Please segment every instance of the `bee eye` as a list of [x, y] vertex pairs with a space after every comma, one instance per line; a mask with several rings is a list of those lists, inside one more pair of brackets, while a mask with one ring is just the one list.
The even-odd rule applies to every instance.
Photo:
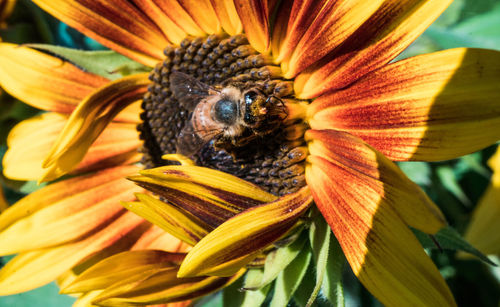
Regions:
[[248, 105], [252, 104], [257, 96], [258, 95], [256, 91], [251, 90], [246, 93], [245, 93], [244, 97], [246, 105]]
[[235, 102], [230, 100], [222, 99], [218, 101], [217, 102], [214, 107], [214, 114], [215, 120], [225, 124], [232, 124], [236, 121], [237, 115], [237, 106]]

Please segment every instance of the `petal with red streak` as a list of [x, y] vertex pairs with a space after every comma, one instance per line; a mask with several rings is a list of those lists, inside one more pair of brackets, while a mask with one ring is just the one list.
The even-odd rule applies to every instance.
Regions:
[[208, 275], [221, 276], [230, 276], [234, 274], [242, 267], [251, 261], [265, 248], [277, 240], [289, 231], [308, 208], [312, 202], [312, 198], [308, 188], [305, 187], [296, 192], [282, 197], [275, 201], [248, 209], [228, 220], [206, 236], [188, 253], [179, 270], [178, 276], [185, 277]]
[[237, 13], [233, 0], [210, 0], [212, 5], [224, 31], [228, 33], [229, 35], [233, 35], [240, 34], [243, 30], [241, 21]]
[[282, 67], [285, 78], [292, 78], [309, 66], [325, 56], [340, 45], [358, 29], [382, 4], [383, 0], [371, 1], [314, 1], [294, 2], [294, 4], [289, 21], [290, 24], [287, 30], [287, 36], [283, 42], [281, 51], [278, 60], [282, 62]]
[[254, 49], [261, 53], [268, 53], [270, 46], [269, 21], [270, 17], [269, 5], [267, 0], [234, 0], [235, 6], [247, 37], [250, 43]]
[[110, 82], [110, 81], [102, 77], [89, 73], [84, 72], [70, 63], [57, 58], [32, 49], [13, 44], [5, 43], [0, 43], [0, 84], [8, 93], [17, 98], [32, 106], [43, 110], [60, 112], [61, 113], [71, 113], [79, 102], [88, 95], [98, 88]]
[[46, 181], [55, 179], [69, 172], [79, 163], [80, 163], [91, 146], [116, 115], [126, 107], [141, 98], [146, 91], [149, 81], [146, 74], [136, 74], [116, 80], [101, 88], [85, 99], [71, 115], [48, 155], [42, 166], [47, 169], [42, 179]]
[[[135, 200], [134, 192], [142, 191], [123, 177], [137, 170], [137, 167], [131, 166], [110, 169], [93, 175], [78, 177], [57, 183], [43, 188], [25, 197], [5, 211], [0, 217], [0, 254], [5, 255], [53, 246], [81, 238], [87, 235], [104, 224], [108, 223], [125, 211], [120, 204], [120, 200]], [[59, 190], [71, 191], [70, 195]]]
[[58, 246], [50, 248], [25, 252], [18, 255], [7, 263], [0, 271], [0, 295], [8, 295], [27, 291], [51, 282], [59, 276], [83, 260], [90, 256], [124, 240], [126, 241], [135, 240], [133, 236], [128, 235], [139, 227], [147, 225], [145, 221], [134, 214], [130, 212], [126, 212], [103, 228], [99, 229], [82, 239]]
[[500, 139], [500, 51], [458, 48], [419, 56], [394, 63], [378, 70], [347, 89], [320, 97], [311, 104], [308, 111], [309, 123], [313, 129], [336, 129], [345, 131], [358, 136], [392, 160], [400, 161], [411, 160], [436, 161], [450, 159], [482, 149]]
[[[346, 153], [337, 161], [338, 152], [332, 152], [332, 156], [326, 157], [310, 153], [306, 170], [306, 178], [317, 206], [335, 234], [353, 271], [366, 288], [385, 305], [390, 306], [412, 305], [419, 306], [456, 306], [454, 299], [444, 280], [417, 240], [395, 210], [390, 195], [380, 195], [377, 187], [367, 180], [368, 175], [363, 173], [366, 163], [358, 158], [355, 151]], [[350, 143], [348, 137], [338, 142], [353, 146], [359, 146]]]
[[409, 45], [445, 10], [452, 0], [431, 1], [425, 0], [385, 0], [378, 10], [341, 45], [328, 54], [320, 61], [297, 76], [294, 83], [296, 95], [300, 98], [313, 98], [330, 90], [344, 88], [368, 73], [384, 65], [394, 58]]
[[358, 180], [366, 184], [369, 191], [377, 194], [395, 210], [406, 224], [429, 234], [435, 234], [446, 225], [445, 218], [439, 209], [428, 197], [419, 186], [414, 183], [392, 162], [358, 138], [343, 132], [332, 130], [308, 130], [305, 137], [309, 142], [309, 151], [311, 155], [319, 156], [332, 162], [345, 165], [358, 172]]
[[95, 39], [106, 46], [135, 60], [141, 63], [152, 67], [163, 58], [163, 49], [168, 45], [168, 41], [156, 24], [138, 7], [131, 3], [124, 0], [110, 1], [76, 1], [54, 0], [34, 0], [34, 2], [49, 13], [70, 26], [75, 28], [86, 35]]
[[[3, 161], [4, 174], [9, 178], [19, 180], [38, 180], [46, 172], [42, 167], [42, 163], [46, 157], [60, 132], [67, 121], [67, 117], [56, 113], [45, 113], [20, 123], [11, 130], [7, 140], [8, 149], [4, 156]], [[82, 161], [78, 165], [72, 173], [80, 173], [138, 161], [141, 159], [137, 151], [141, 144], [134, 124], [118, 123], [111, 123], [103, 132], [89, 150]]]

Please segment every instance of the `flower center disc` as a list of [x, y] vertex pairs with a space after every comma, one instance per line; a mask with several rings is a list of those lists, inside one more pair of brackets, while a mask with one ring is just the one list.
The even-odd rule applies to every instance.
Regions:
[[[288, 99], [294, 99], [292, 81], [283, 79], [280, 67], [273, 64], [272, 57], [260, 54], [251, 47], [244, 35], [225, 37], [221, 35], [212, 35], [204, 38], [187, 38], [177, 47], [169, 46], [164, 50], [165, 60], [157, 65], [150, 75], [151, 84], [143, 100], [141, 118], [143, 122], [138, 127], [141, 139], [145, 142], [142, 149], [144, 167], [149, 168], [167, 165], [172, 162], [161, 159], [162, 155], [175, 153], [179, 135], [190, 119], [190, 112], [179, 103], [172, 93], [170, 77], [174, 71], [183, 73], [195, 78], [205, 84], [215, 87], [233, 86], [241, 89], [246, 88], [258, 87], [264, 96], [279, 100], [282, 103]], [[307, 152], [303, 136], [303, 124], [298, 121], [291, 121], [286, 119], [274, 124], [272, 132], [254, 137], [245, 145], [231, 146], [230, 140], [217, 138], [206, 143], [192, 158], [196, 164], [229, 173], [256, 184], [265, 190], [276, 195], [284, 195], [295, 191], [305, 185], [304, 162]], [[220, 142], [227, 142], [227, 146], [221, 149]]]

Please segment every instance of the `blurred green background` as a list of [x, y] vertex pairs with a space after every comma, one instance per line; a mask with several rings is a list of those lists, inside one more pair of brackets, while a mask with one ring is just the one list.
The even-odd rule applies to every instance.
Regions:
[[[489, 182], [491, 170], [486, 166], [486, 162], [496, 149], [495, 145], [482, 151], [451, 161], [435, 163], [412, 162], [399, 164], [411, 179], [418, 183], [441, 208], [452, 226], [462, 234], [469, 221], [471, 213]], [[500, 50], [500, 0], [456, 0], [430, 28], [395, 60], [420, 54], [456, 47], [474, 47]], [[478, 260], [456, 260], [453, 251], [440, 252], [435, 250], [430, 252], [433, 259], [446, 279], [460, 306], [500, 306], [500, 269], [486, 264]], [[34, 42], [45, 43], [90, 50], [103, 49], [101, 45], [68, 27], [42, 11], [29, 1], [20, 0], [13, 14], [7, 21], [7, 26], [0, 30], [0, 36], [3, 41], [18, 43]], [[68, 296], [58, 295], [58, 288], [54, 283], [32, 291], [7, 297], [0, 297], [0, 306], [70, 306], [75, 299]], [[5, 151], [7, 133], [16, 123], [37, 113], [38, 111], [19, 102], [5, 93], [0, 96], [0, 157]], [[344, 279], [346, 306], [381, 306], [360, 284], [346, 268]], [[17, 182], [6, 179], [2, 175], [0, 179], [8, 202], [12, 204], [22, 196], [38, 188], [33, 182]], [[222, 296], [218, 294], [204, 300], [197, 305], [212, 306], [222, 306]], [[2, 257], [0, 261], [0, 266], [8, 261], [10, 257]], [[319, 299], [317, 305], [322, 306], [326, 304]], [[494, 262], [499, 263], [498, 258], [491, 258]]]

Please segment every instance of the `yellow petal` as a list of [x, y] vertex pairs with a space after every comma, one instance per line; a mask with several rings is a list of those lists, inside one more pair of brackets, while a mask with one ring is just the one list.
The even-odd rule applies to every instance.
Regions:
[[275, 200], [276, 196], [264, 191], [257, 186], [235, 176], [216, 170], [195, 166], [167, 166], [141, 171], [142, 176], [134, 176], [128, 177], [141, 186], [159, 195], [178, 207], [183, 209], [213, 228], [219, 225], [229, 218], [246, 209], [263, 203]]
[[57, 58], [32, 49], [9, 43], [0, 43], [0, 85], [10, 94], [15, 97], [36, 108], [63, 113], [71, 113], [79, 102], [88, 95], [98, 88], [108, 83], [109, 80], [93, 74], [84, 72], [80, 69], [70, 63]]
[[59, 0], [34, 0], [35, 3], [58, 19], [88, 36], [98, 41], [104, 45], [121, 53], [141, 63], [152, 67], [163, 58], [163, 49], [168, 45], [168, 41], [161, 31], [149, 17], [145, 14], [133, 3], [126, 1], [113, 2], [105, 1], [89, 1], [83, 2]]
[[243, 30], [241, 21], [237, 13], [233, 0], [210, 0], [212, 5], [224, 31], [230, 35], [240, 34]]
[[480, 200], [476, 208], [475, 208], [469, 224], [465, 233], [464, 238], [475, 247], [485, 254], [491, 254], [500, 255], [500, 226], [499, 222], [500, 218], [500, 149], [496, 153], [488, 162], [494, 171], [490, 184]]
[[[242, 270], [231, 277], [211, 277], [189, 278], [175, 278], [175, 271], [159, 272], [151, 276], [143, 281], [134, 288], [133, 294], [128, 294], [127, 292], [121, 293], [121, 289], [110, 289], [109, 292], [105, 291], [96, 298], [95, 302], [103, 306], [125, 306], [128, 304], [133, 306], [142, 305], [162, 304], [174, 302], [171, 306], [186, 306], [186, 303], [175, 303], [179, 301], [194, 299], [210, 294], [226, 287], [242, 276], [245, 270]], [[110, 292], [114, 290], [117, 292]]]
[[131, 250], [139, 250], [152, 249], [161, 250], [169, 252], [184, 252], [188, 251], [191, 247], [187, 244], [178, 239], [166, 232], [161, 228], [155, 225], [151, 225], [151, 227], [141, 235], [130, 249]]
[[[22, 212], [28, 207], [35, 207], [37, 211], [14, 222], [0, 232], [0, 255], [12, 254], [57, 245], [81, 238], [109, 223], [114, 217], [125, 212], [120, 204], [120, 200], [129, 201], [135, 199], [134, 193], [142, 190], [122, 177], [112, 180], [107, 176], [106, 181], [99, 184], [103, 174], [92, 177], [94, 186], [88, 186], [89, 178], [76, 178], [77, 180], [60, 181], [59, 188], [67, 189], [70, 184], [77, 185], [81, 189], [63, 198], [54, 199], [42, 208], [45, 197], [51, 197], [50, 193], [54, 188], [44, 188], [36, 192], [38, 198], [26, 197], [10, 208], [8, 215], [14, 215], [18, 212]], [[116, 172], [124, 171], [116, 168]], [[0, 222], [4, 221], [2, 214]], [[133, 167], [127, 170], [132, 171]]]
[[175, 267], [182, 262], [186, 254], [177, 254], [154, 250], [144, 250], [142, 251], [129, 251], [117, 254], [102, 260], [79, 275], [75, 281], [61, 290], [61, 292], [66, 294], [73, 293], [80, 293], [103, 289], [113, 284], [121, 281], [135, 274], [148, 271], [153, 271], [168, 267]]
[[138, 202], [127, 202], [121, 203], [125, 208], [135, 213], [150, 222], [160, 227], [165, 231], [171, 234], [177, 238], [191, 245], [194, 245], [205, 236], [212, 228], [186, 212], [181, 210], [174, 206], [145, 194], [137, 194]]
[[352, 35], [337, 48], [332, 51], [319, 62], [297, 76], [294, 83], [296, 97], [309, 99], [316, 97], [328, 91], [346, 87], [368, 73], [384, 65], [394, 58], [409, 45], [445, 10], [452, 0], [429, 1], [425, 0], [385, 0], [378, 10]]
[[[329, 159], [312, 154], [306, 167], [306, 179], [317, 206], [335, 234], [353, 271], [366, 288], [383, 304], [387, 306], [456, 306], [454, 300], [443, 278], [418, 241], [397, 213], [391, 200], [380, 195], [356, 165], [359, 160], [352, 161]], [[364, 160], [360, 166], [364, 166]]]
[[[39, 180], [46, 171], [42, 168], [42, 164], [67, 121], [67, 116], [55, 113], [45, 113], [21, 122], [12, 129], [7, 140], [8, 149], [3, 159], [4, 174], [11, 179], [22, 180]], [[128, 163], [139, 161], [141, 156], [136, 152], [141, 144], [135, 124], [111, 123], [91, 146], [86, 156], [75, 168], [72, 173], [82, 173]]]
[[402, 161], [409, 160], [437, 161], [450, 159], [482, 149], [500, 139], [500, 52], [489, 50], [458, 48], [415, 57], [388, 65], [373, 73], [354, 85], [345, 90], [322, 96], [314, 101], [309, 108], [309, 123], [313, 129], [336, 129], [345, 131], [358, 136], [392, 160]]
[[273, 202], [251, 208], [228, 220], [205, 237], [190, 251], [180, 267], [178, 276], [182, 277], [207, 275], [228, 276], [234, 274], [243, 266], [250, 262], [266, 247], [278, 239], [294, 226], [298, 219], [309, 207], [312, 201], [309, 190], [306, 186], [297, 192], [284, 196]]
[[261, 53], [268, 53], [270, 46], [270, 39], [269, 26], [270, 12], [267, 0], [234, 0], [235, 7], [241, 21], [248, 40], [254, 49]]
[[147, 74], [137, 74], [117, 80], [101, 88], [85, 99], [71, 115], [48, 156], [42, 166], [48, 169], [42, 180], [52, 180], [72, 170], [84, 157], [88, 149], [115, 116], [128, 105], [141, 98], [150, 82], [147, 78]]
[[7, 263], [0, 271], [0, 295], [8, 295], [27, 291], [48, 283], [52, 281], [90, 255], [103, 250], [121, 240], [132, 240], [135, 236], [127, 237], [127, 235], [146, 222], [131, 212], [126, 212], [104, 228], [83, 239], [55, 247], [22, 253], [18, 255]]
[[2, 231], [20, 220], [33, 214], [42, 209], [52, 205], [63, 199], [68, 199], [72, 196], [106, 183], [110, 181], [117, 180], [137, 171], [139, 168], [135, 166], [123, 166], [109, 169], [96, 173], [73, 178], [55, 183], [49, 185], [28, 195], [19, 201], [13, 206], [0, 215], [0, 231]]

